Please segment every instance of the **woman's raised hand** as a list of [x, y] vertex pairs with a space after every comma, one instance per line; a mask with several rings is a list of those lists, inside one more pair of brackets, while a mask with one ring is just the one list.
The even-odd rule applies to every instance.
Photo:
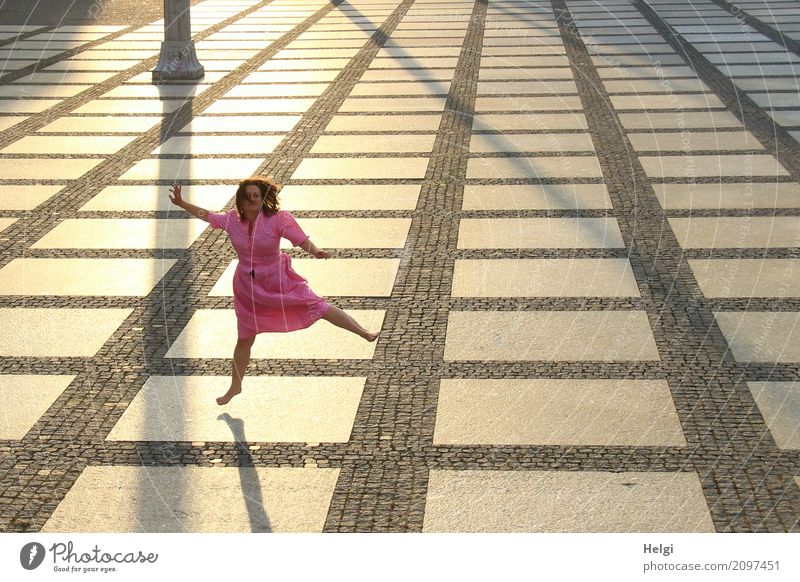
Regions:
[[181, 192], [181, 185], [178, 183], [174, 183], [170, 189], [170, 191], [173, 195], [169, 196], [171, 202], [176, 205], [180, 206], [182, 201]]

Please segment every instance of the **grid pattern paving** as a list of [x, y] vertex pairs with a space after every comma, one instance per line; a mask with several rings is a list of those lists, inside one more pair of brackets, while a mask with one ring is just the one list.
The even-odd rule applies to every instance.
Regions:
[[[800, 307], [800, 174], [796, 19], [773, 17], [798, 8], [794, 0], [729, 4], [723, 0], [524, 1], [520, 0], [208, 0], [192, 5], [192, 32], [206, 75], [199, 83], [150, 84], [161, 35], [160, 21], [131, 26], [2, 27], [5, 67], [0, 78], [0, 410], [0, 531], [612, 531], [798, 531]], [[188, 201], [213, 210], [230, 209], [236, 181], [255, 173], [285, 182], [280, 204], [333, 259], [318, 262], [283, 241], [295, 267], [316, 291], [382, 335], [371, 344], [324, 321], [296, 333], [259, 335], [242, 394], [222, 409], [212, 399], [227, 388], [236, 329], [230, 284], [237, 261], [224, 235], [169, 205], [167, 187], [180, 179]]]

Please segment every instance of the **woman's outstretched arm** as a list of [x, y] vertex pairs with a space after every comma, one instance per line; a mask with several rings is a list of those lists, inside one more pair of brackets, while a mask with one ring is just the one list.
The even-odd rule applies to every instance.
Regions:
[[209, 211], [189, 203], [182, 199], [181, 194], [181, 185], [177, 183], [170, 188], [170, 192], [174, 194], [169, 197], [172, 203], [182, 208], [194, 216], [208, 222]]
[[306, 240], [298, 246], [316, 258], [322, 258], [326, 259], [332, 256], [330, 253], [320, 249], [316, 247], [310, 238], [306, 238]]

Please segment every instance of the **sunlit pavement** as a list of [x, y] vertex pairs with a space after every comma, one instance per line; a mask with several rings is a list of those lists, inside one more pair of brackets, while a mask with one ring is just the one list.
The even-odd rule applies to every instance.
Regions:
[[[151, 85], [164, 23], [105, 19], [101, 23], [0, 25], [0, 464], [0, 531], [245, 532], [252, 531], [779, 532], [800, 530], [800, 387], [800, 145], [800, 12], [795, 1], [665, 0], [431, 1], [210, 0], [192, 5], [192, 31], [206, 75], [198, 84]], [[235, 182], [254, 173], [284, 181], [282, 201], [317, 245], [335, 256], [318, 262], [284, 240], [294, 266], [321, 295], [382, 335], [371, 344], [322, 320], [300, 333], [259, 335], [243, 393], [223, 408], [214, 402], [227, 388], [236, 330], [231, 287], [235, 256], [224, 235], [169, 204], [168, 185], [179, 179], [189, 201], [215, 211], [232, 207]]]

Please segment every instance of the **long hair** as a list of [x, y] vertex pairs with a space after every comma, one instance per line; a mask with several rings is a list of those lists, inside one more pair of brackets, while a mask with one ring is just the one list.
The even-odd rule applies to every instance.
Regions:
[[278, 212], [279, 208], [278, 194], [284, 186], [271, 178], [262, 176], [254, 176], [240, 181], [236, 194], [236, 206], [241, 220], [245, 220], [242, 203], [246, 198], [246, 187], [253, 185], [258, 187], [263, 198], [262, 211], [265, 215], [272, 215]]

